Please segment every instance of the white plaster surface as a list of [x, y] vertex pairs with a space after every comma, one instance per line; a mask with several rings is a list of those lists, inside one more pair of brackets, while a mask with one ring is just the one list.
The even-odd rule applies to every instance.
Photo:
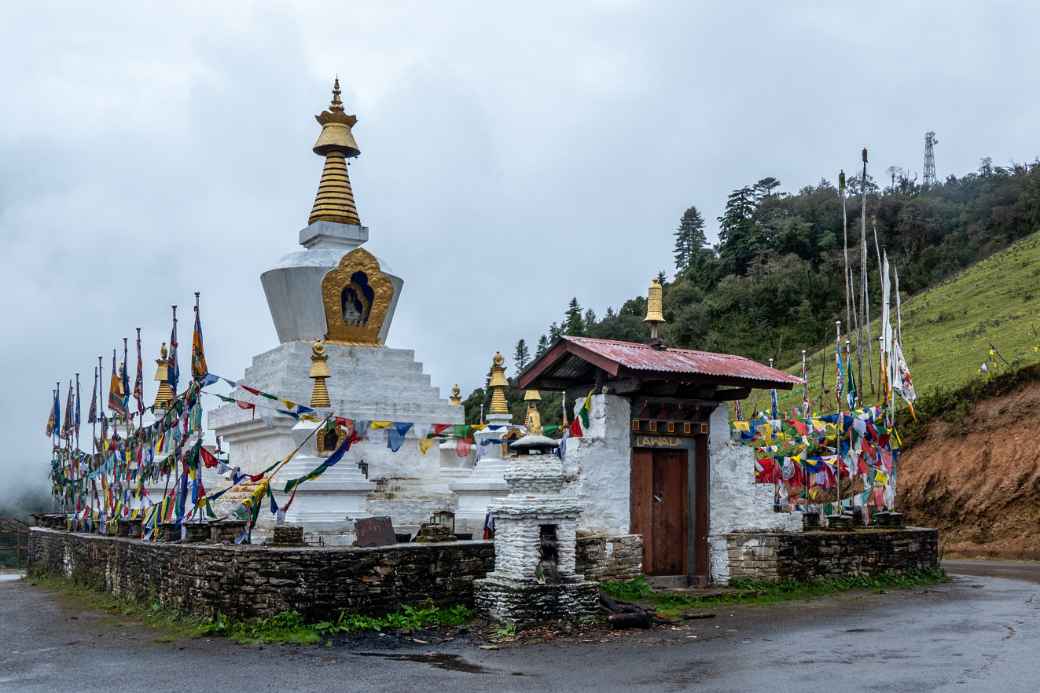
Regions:
[[574, 496], [582, 507], [579, 529], [593, 533], [602, 533], [610, 535], [626, 534], [630, 533], [630, 474], [631, 458], [630, 435], [630, 404], [626, 398], [608, 394], [593, 395], [589, 429], [584, 437], [568, 441], [563, 467], [565, 483], [563, 494]]
[[754, 483], [754, 456], [752, 448], [731, 441], [728, 408], [721, 404], [711, 415], [709, 435], [710, 481], [709, 542], [711, 549], [711, 575], [714, 582], [724, 584], [728, 582], [729, 572], [726, 533], [741, 530], [782, 530], [793, 531], [801, 529], [801, 513], [773, 512], [773, 485]]
[[[299, 340], [313, 340], [323, 337], [327, 331], [320, 283], [327, 272], [338, 264], [343, 255], [361, 245], [368, 237], [368, 229], [364, 227], [323, 222], [316, 222], [300, 231], [300, 241], [306, 248], [285, 255], [270, 269], [261, 275], [261, 280], [279, 340], [283, 343]], [[399, 297], [403, 289], [403, 279], [392, 275], [383, 261], [377, 258], [384, 273], [389, 277], [394, 288], [394, 296], [379, 334], [380, 343], [385, 343]]]

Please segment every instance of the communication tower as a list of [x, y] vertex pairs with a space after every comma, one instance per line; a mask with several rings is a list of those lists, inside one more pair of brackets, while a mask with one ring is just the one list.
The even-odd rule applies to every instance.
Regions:
[[934, 145], [938, 143], [935, 131], [927, 131], [925, 135], [924, 167], [923, 180], [923, 185], [926, 187], [937, 184], [937, 180], [935, 166], [934, 149]]

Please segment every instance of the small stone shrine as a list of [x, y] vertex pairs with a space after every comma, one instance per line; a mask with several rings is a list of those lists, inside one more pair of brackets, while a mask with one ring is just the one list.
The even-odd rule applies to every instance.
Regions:
[[[561, 461], [553, 455], [538, 454], [534, 450], [512, 461], [504, 475], [510, 495], [493, 501], [488, 508], [494, 519], [495, 537], [495, 570], [476, 582], [475, 599], [478, 608], [493, 620], [523, 627], [555, 620], [581, 621], [589, 619], [596, 613], [598, 601], [598, 585], [575, 573], [576, 533], [580, 507], [576, 498], [562, 496], [563, 472]], [[522, 438], [512, 445], [517, 449], [524, 449], [526, 440]], [[545, 438], [550, 446], [555, 442]]]

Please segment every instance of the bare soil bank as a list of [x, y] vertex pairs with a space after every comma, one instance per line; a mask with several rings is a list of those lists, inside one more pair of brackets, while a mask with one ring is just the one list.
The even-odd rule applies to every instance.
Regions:
[[947, 556], [1023, 559], [1040, 559], [1040, 382], [1032, 381], [1009, 393], [977, 402], [962, 421], [951, 423], [939, 420], [932, 421], [907, 453], [901, 458], [898, 505], [914, 525], [939, 527], [943, 553]]

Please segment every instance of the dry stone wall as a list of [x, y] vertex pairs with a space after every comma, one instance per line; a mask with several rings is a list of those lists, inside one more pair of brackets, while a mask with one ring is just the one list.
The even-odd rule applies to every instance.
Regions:
[[872, 576], [884, 573], [898, 573], [937, 568], [939, 564], [938, 530], [924, 528], [878, 530], [791, 532], [739, 532], [726, 535], [729, 564], [729, 580], [746, 579], [775, 582], [785, 580], [807, 581], [850, 576]]
[[642, 562], [643, 544], [641, 535], [631, 535], [611, 536], [599, 534], [588, 536], [578, 536], [576, 548], [576, 572], [589, 580], [601, 581], [608, 580], [629, 580], [642, 576]]
[[473, 606], [473, 582], [494, 569], [494, 546], [492, 542], [474, 541], [433, 544], [401, 544], [389, 547], [359, 548], [278, 547], [187, 544], [155, 544], [138, 540], [32, 528], [29, 543], [29, 572], [62, 576], [103, 591], [147, 601], [157, 600], [165, 606], [207, 618], [219, 613], [238, 619], [264, 617], [292, 609], [316, 621], [333, 616], [340, 610], [376, 615], [429, 601], [439, 605], [464, 604]]

